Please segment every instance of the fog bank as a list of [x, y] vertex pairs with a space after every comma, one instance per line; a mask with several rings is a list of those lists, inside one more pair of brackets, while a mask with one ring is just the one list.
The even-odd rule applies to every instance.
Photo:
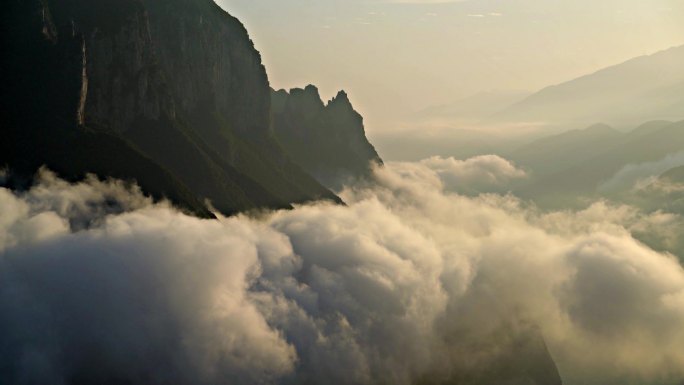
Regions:
[[[437, 158], [423, 162], [391, 164], [375, 171], [375, 184], [347, 189], [340, 194], [348, 205], [314, 204], [262, 215], [203, 220], [184, 215], [165, 203], [155, 204], [132, 185], [89, 180], [72, 186], [43, 171], [35, 188], [21, 194], [0, 188], [0, 373], [11, 383], [84, 383], [269, 384], [314, 383], [365, 384], [439, 383], [473, 368], [487, 366], [510, 342], [510, 331], [536, 330], [544, 337], [566, 384], [678, 384], [684, 376], [684, 271], [674, 256], [654, 251], [632, 238], [631, 232], [658, 220], [633, 208], [597, 202], [585, 211], [543, 213], [509, 195], [473, 194], [473, 189], [500, 192], [507, 180], [524, 177], [524, 173], [499, 157], [461, 161]], [[458, 195], [467, 186], [472, 196]]]

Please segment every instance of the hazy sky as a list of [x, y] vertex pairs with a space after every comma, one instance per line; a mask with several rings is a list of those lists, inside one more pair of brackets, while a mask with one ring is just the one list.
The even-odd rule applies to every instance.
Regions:
[[320, 87], [323, 98], [330, 98], [339, 89], [347, 90], [356, 106], [366, 118], [368, 131], [372, 133], [390, 129], [394, 118], [407, 111], [414, 111], [430, 105], [447, 103], [482, 91], [503, 90], [533, 90], [569, 79], [630, 58], [684, 43], [684, 0], [422, 0], [219, 0], [228, 11], [243, 21], [263, 56], [273, 87], [288, 88], [313, 83]]

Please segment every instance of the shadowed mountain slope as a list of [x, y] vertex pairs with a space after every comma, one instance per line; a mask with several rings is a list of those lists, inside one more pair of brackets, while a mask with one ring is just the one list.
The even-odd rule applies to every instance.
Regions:
[[64, 178], [73, 181], [80, 179], [87, 173], [94, 173], [102, 178], [111, 177], [136, 181], [148, 193], [158, 199], [167, 198], [179, 206], [197, 215], [207, 217], [213, 216], [193, 193], [169, 172], [122, 138], [105, 130], [94, 130], [83, 125], [85, 95], [88, 85], [84, 70], [85, 54], [85, 40], [70, 24], [58, 29], [53, 22], [49, 9], [43, 1], [10, 1], [6, 6], [2, 21], [2, 53], [0, 76], [2, 80], [0, 122], [2, 137], [0, 144], [0, 165], [11, 167], [10, 184], [20, 188], [29, 186], [33, 175], [39, 167], [46, 165]]
[[[93, 135], [110, 138], [129, 147], [158, 167], [193, 195], [195, 203], [209, 199], [214, 207], [227, 214], [260, 207], [287, 208], [290, 204], [319, 199], [340, 200], [290, 160], [270, 134], [270, 86], [259, 55], [241, 24], [210, 0], [107, 0], [96, 2], [81, 0], [31, 0], [23, 3], [12, 0], [5, 15], [7, 33], [3, 37], [7, 82], [15, 85], [4, 88], [3, 131], [26, 137], [27, 147], [35, 158], [32, 163], [58, 169], [59, 162], [40, 155], [51, 153], [49, 146], [62, 136], [50, 131], [57, 121], [75, 132], [89, 128]], [[78, 146], [65, 146], [74, 150], [58, 157], [76, 173], [97, 172], [101, 177], [109, 176], [91, 163], [77, 164], [74, 159], [84, 156], [85, 150]], [[121, 149], [121, 155], [111, 154], [108, 161], [131, 162], [131, 169], [118, 176], [137, 180], [150, 194], [159, 189], [149, 183], [153, 178], [140, 176], [132, 159]], [[28, 102], [20, 104], [18, 94], [45, 106], [44, 121], [31, 123], [26, 117], [40, 111]], [[13, 168], [23, 160], [12, 158], [9, 152], [2, 161]], [[41, 147], [30, 139], [53, 137]], [[100, 152], [94, 145], [88, 147], [95, 153]], [[164, 190], [161, 195], [177, 195]]]
[[630, 133], [623, 134], [610, 146], [593, 156], [588, 157], [569, 167], [560, 171], [537, 178], [529, 185], [523, 188], [519, 192], [523, 197], [532, 198], [538, 203], [551, 208], [555, 208], [576, 202], [578, 197], [594, 195], [601, 183], [607, 181], [626, 166], [659, 161], [667, 156], [684, 151], [684, 122], [671, 123], [667, 122], [652, 122], [641, 126]]
[[382, 164], [382, 160], [366, 137], [362, 116], [355, 111], [346, 93], [342, 90], [328, 103], [324, 104], [316, 87], [310, 85], [303, 89], [272, 91], [273, 127], [275, 135], [286, 151], [297, 163], [327, 186], [339, 188], [346, 180], [370, 176], [372, 163]]
[[519, 165], [532, 170], [536, 175], [542, 175], [560, 171], [586, 159], [597, 155], [614, 145], [624, 134], [604, 124], [598, 124], [582, 130], [574, 130], [537, 140], [516, 150], [507, 156], [511, 160]]

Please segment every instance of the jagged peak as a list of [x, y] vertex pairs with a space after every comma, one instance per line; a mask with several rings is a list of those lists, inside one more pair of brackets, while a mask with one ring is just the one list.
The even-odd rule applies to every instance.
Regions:
[[303, 88], [294, 88], [290, 89], [289, 94], [296, 97], [304, 97], [308, 99], [314, 99], [321, 100], [319, 90], [315, 85], [310, 84]]
[[319, 94], [319, 90], [315, 85], [311, 84], [308, 84], [304, 89], [305, 92], [307, 92]]
[[345, 90], [340, 90], [337, 94], [335, 98], [334, 99], [348, 100], [348, 95]]
[[339, 105], [345, 105], [352, 109], [353, 109], [351, 102], [349, 99], [348, 95], [344, 90], [340, 90], [335, 97], [334, 97], [328, 102], [328, 106]]
[[297, 105], [302, 106], [309, 106], [306, 108], [315, 108], [320, 109], [325, 107], [320, 95], [319, 91], [317, 87], [313, 85], [307, 85], [304, 89], [300, 88], [292, 88], [289, 93]]

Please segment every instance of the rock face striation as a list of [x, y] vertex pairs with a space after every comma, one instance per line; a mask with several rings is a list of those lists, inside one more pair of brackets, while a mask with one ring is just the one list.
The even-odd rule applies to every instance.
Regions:
[[322, 101], [317, 88], [312, 84], [303, 89], [299, 89], [272, 91], [273, 130], [276, 137], [286, 151], [298, 164], [328, 187], [338, 188], [348, 180], [370, 176], [372, 164], [382, 164], [381, 158], [366, 137], [362, 117], [353, 107], [346, 93], [342, 91], [326, 104]]
[[11, 167], [12, 174], [7, 182], [15, 188], [27, 187], [37, 169], [45, 165], [67, 180], [75, 180], [83, 177], [85, 173], [94, 173], [101, 177], [110, 177], [137, 181], [144, 190], [156, 198], [168, 198], [182, 208], [197, 215], [208, 217], [213, 216], [199, 198], [166, 169], [141, 152], [129, 142], [105, 128], [97, 129], [86, 125], [88, 114], [88, 99], [96, 83], [90, 80], [87, 38], [72, 22], [56, 23], [55, 14], [46, 0], [11, 0], [3, 5], [0, 67], [0, 128], [3, 138], [0, 142], [0, 167]]
[[[3, 51], [7, 60], [3, 60], [3, 82], [13, 86], [3, 88], [3, 130], [22, 134], [28, 150], [36, 156], [31, 165], [19, 170], [29, 174], [38, 164], [44, 164], [66, 177], [93, 171], [103, 177], [114, 176], [137, 180], [150, 193], [168, 197], [192, 195], [194, 203], [176, 201], [186, 206], [202, 206], [206, 199], [217, 209], [226, 214], [262, 207], [287, 208], [292, 204], [317, 199], [340, 200], [292, 161], [282, 150], [270, 131], [270, 86], [261, 59], [242, 24], [210, 0], [10, 0], [3, 21], [9, 31], [3, 38]], [[86, 159], [78, 166], [74, 157], [84, 157], [85, 148], [64, 145], [63, 161], [40, 157], [47, 149], [38, 147], [33, 138], [51, 137], [50, 143], [63, 138], [48, 130], [58, 119], [68, 136], [81, 136], [86, 133], [117, 142], [159, 169], [154, 178], [140, 175], [130, 156], [111, 154], [101, 162], [106, 165], [131, 162], [130, 166], [115, 175], [95, 167]], [[183, 194], [149, 183], [164, 173]], [[16, 169], [22, 155], [9, 149], [0, 161]], [[46, 110], [40, 113], [34, 99], [45, 101]], [[44, 117], [42, 122], [28, 123], [28, 115]], [[99, 152], [94, 144], [89, 146], [95, 152]]]

